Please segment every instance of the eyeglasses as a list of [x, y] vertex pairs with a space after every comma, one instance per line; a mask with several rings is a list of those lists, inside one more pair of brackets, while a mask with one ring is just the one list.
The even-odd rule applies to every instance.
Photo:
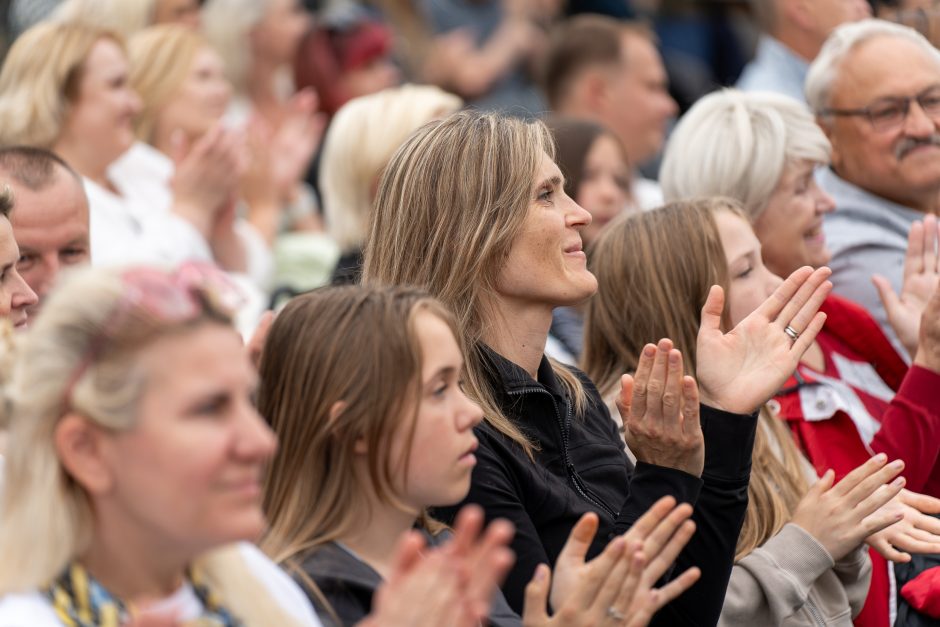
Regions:
[[891, 97], [881, 99], [866, 107], [857, 109], [825, 109], [821, 111], [821, 115], [846, 116], [866, 116], [875, 131], [884, 131], [895, 130], [903, 125], [910, 111], [911, 102], [915, 100], [927, 116], [934, 119], [940, 118], [940, 86], [934, 86], [912, 97]]
[[208, 309], [231, 315], [244, 303], [244, 295], [230, 279], [213, 265], [203, 262], [185, 262], [171, 272], [149, 267], [138, 267], [130, 268], [121, 274], [123, 290], [119, 301], [95, 337], [91, 339], [85, 355], [76, 368], [65, 389], [64, 400], [65, 407], [70, 407], [73, 388], [92, 364], [99, 358], [114, 330], [127, 322], [127, 318], [133, 314], [150, 316], [166, 323], [180, 323], [195, 319]]

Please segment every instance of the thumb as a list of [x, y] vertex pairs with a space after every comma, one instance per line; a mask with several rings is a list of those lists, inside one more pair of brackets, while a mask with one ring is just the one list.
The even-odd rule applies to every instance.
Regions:
[[625, 425], [632, 412], [632, 398], [634, 386], [634, 380], [632, 375], [624, 374], [621, 378], [621, 385], [619, 397], [617, 400], [617, 408]]
[[599, 526], [599, 520], [596, 514], [592, 513], [587, 513], [582, 516], [573, 528], [566, 542], [559, 555], [557, 562], [560, 563], [573, 561], [579, 564], [584, 562], [588, 550]]
[[701, 311], [701, 321], [700, 332], [705, 330], [712, 331], [720, 331], [721, 319], [724, 307], [724, 293], [722, 288], [718, 285], [713, 285], [710, 289], [704, 305]]
[[550, 588], [551, 571], [547, 565], [539, 564], [536, 568], [534, 576], [526, 586], [522, 619], [523, 627], [538, 627], [544, 625], [548, 622], [547, 607], [548, 592]]
[[831, 489], [834, 483], [835, 474], [833, 470], [829, 468], [810, 489], [807, 494], [808, 497], [811, 494], [817, 496], [822, 494]]
[[888, 280], [883, 276], [879, 274], [875, 274], [870, 278], [878, 291], [879, 297], [882, 302], [885, 309], [889, 314], [900, 305], [900, 301], [896, 293]]

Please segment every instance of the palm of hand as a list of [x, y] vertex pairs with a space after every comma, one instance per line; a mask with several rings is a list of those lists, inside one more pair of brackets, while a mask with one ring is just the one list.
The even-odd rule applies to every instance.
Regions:
[[912, 275], [905, 279], [899, 299], [887, 312], [900, 341], [905, 346], [917, 346], [921, 317], [937, 285], [939, 275], [935, 273], [921, 273]]

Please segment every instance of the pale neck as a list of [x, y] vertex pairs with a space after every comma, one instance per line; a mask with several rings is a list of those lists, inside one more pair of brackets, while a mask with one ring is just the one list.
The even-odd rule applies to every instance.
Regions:
[[52, 146], [52, 151], [64, 159], [74, 169], [81, 175], [108, 189], [114, 189], [108, 178], [107, 172], [112, 160], [106, 160], [95, 154], [93, 150], [84, 142], [74, 141], [64, 136]]
[[808, 63], [812, 62], [818, 54], [821, 48], [822, 44], [816, 37], [794, 26], [790, 27], [783, 27], [771, 35], [799, 57]]
[[139, 528], [130, 522], [116, 522], [114, 516], [100, 515], [105, 513], [98, 511], [92, 540], [88, 550], [78, 560], [100, 584], [113, 595], [126, 603], [147, 603], [172, 595], [183, 583], [187, 566], [197, 553], [181, 549], [177, 542], [155, 541], [152, 530]]
[[382, 502], [373, 497], [364, 499], [353, 511], [360, 512], [371, 512], [369, 516], [361, 516], [359, 525], [337, 539], [351, 550], [385, 579], [390, 576], [396, 545], [403, 534], [414, 527], [416, 515]]
[[492, 314], [483, 339], [486, 344], [500, 355], [524, 369], [532, 378], [537, 380], [537, 372], [543, 356], [552, 320], [552, 307], [543, 304], [525, 303], [507, 299], [501, 299], [490, 308]]

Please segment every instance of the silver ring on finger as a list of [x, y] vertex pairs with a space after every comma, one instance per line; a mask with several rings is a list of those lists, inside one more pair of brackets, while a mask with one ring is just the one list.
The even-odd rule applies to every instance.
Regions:
[[622, 622], [626, 619], [626, 615], [621, 612], [614, 607], [613, 606], [609, 606], [606, 611], [607, 617], [614, 620], [618, 622]]
[[796, 342], [800, 335], [792, 326], [788, 325], [784, 328], [784, 332], [790, 337], [792, 341]]

